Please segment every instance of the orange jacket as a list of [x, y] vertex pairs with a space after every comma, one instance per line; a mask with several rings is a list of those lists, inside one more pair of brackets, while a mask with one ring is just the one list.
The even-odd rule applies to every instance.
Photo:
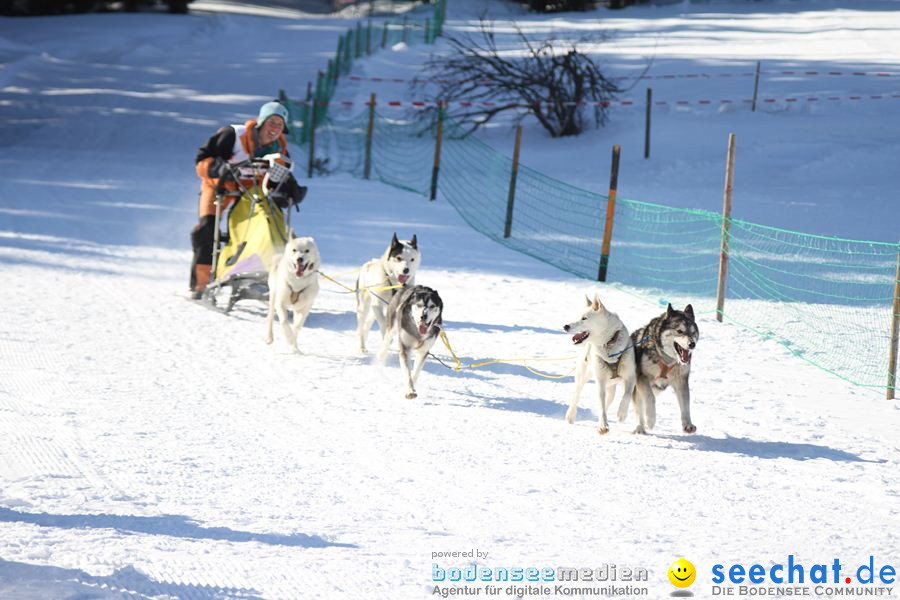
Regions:
[[[256, 127], [257, 119], [249, 119], [244, 125], [239, 124], [223, 127], [207, 141], [205, 145], [199, 148], [196, 158], [196, 172], [202, 183], [198, 213], [200, 217], [215, 214], [215, 190], [219, 179], [209, 176], [209, 168], [216, 158], [221, 158], [235, 164], [256, 156], [257, 151], [260, 155], [279, 152], [288, 156], [287, 140], [282, 133], [277, 140], [264, 149], [256, 149], [258, 134]], [[223, 211], [231, 202], [231, 198], [226, 198], [223, 207]], [[235, 189], [234, 183], [230, 183], [228, 189]], [[252, 185], [252, 181], [245, 184]]]

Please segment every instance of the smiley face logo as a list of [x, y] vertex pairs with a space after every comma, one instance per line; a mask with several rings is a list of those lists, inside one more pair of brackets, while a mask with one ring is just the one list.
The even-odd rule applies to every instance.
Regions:
[[693, 564], [684, 558], [680, 558], [670, 566], [667, 573], [670, 581], [675, 587], [682, 588], [687, 588], [693, 583], [696, 577], [696, 570]]

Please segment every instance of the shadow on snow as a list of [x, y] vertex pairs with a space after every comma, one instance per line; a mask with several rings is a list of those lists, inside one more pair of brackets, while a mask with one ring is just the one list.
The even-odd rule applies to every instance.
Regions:
[[114, 529], [121, 532], [160, 535], [189, 539], [204, 539], [234, 542], [256, 542], [272, 545], [313, 548], [337, 547], [356, 548], [353, 544], [332, 542], [316, 536], [299, 533], [287, 535], [238, 531], [225, 527], [203, 527], [186, 517], [178, 515], [165, 515], [154, 517], [104, 514], [88, 515], [56, 515], [45, 513], [27, 513], [0, 507], [0, 522], [23, 522], [45, 527], [54, 527], [72, 529]]

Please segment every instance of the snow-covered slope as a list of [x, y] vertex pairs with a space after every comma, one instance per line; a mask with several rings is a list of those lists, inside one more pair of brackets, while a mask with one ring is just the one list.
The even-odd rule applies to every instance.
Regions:
[[[898, 566], [899, 407], [791, 358], [780, 346], [704, 317], [692, 375], [695, 436], [681, 435], [674, 395], [660, 397], [657, 430], [640, 438], [614, 419], [608, 436], [596, 435], [593, 386], [588, 386], [574, 427], [562, 419], [572, 391], [571, 379], [545, 379], [516, 364], [497, 363], [459, 372], [429, 361], [420, 380], [418, 401], [405, 401], [395, 354], [383, 368], [356, 353], [354, 298], [326, 280], [295, 355], [264, 344], [263, 306], [249, 303], [227, 318], [184, 300], [197, 184], [191, 164], [194, 150], [220, 123], [244, 119], [281, 87], [300, 91], [332, 52], [348, 21], [324, 18], [274, 19], [249, 16], [88, 15], [0, 21], [0, 133], [0, 307], [0, 599], [127, 598], [432, 598], [432, 567], [466, 568], [468, 558], [435, 558], [434, 552], [479, 550], [483, 567], [598, 567], [607, 563], [648, 569], [647, 598], [670, 594], [667, 566], [683, 555], [699, 569], [694, 595], [710, 596], [712, 564], [785, 563], [789, 554], [808, 565], [840, 559], [850, 570], [875, 555], [877, 563]], [[498, 246], [472, 231], [447, 204], [341, 175], [312, 181], [299, 226], [319, 241], [324, 272], [351, 286], [355, 267], [384, 250], [392, 232], [419, 236], [424, 264], [418, 280], [441, 291], [450, 343], [465, 365], [491, 359], [571, 356], [573, 347], [560, 327], [575, 318], [585, 292], [596, 289], [632, 330], [665, 309], [639, 290], [592, 285]], [[805, 119], [818, 140], [793, 156], [783, 175], [787, 188], [822, 196], [838, 183], [802, 171], [825, 151], [836, 154], [847, 140], [816, 124], [823, 117], [849, 131], [872, 131], [875, 112], [829, 111], [825, 114], [767, 114], [751, 132], [773, 135], [790, 116]], [[848, 31], [845, 56], [853, 58], [860, 36], [883, 50], [898, 36], [893, 2], [861, 2], [856, 10], [843, 9]], [[753, 12], [717, 1], [715, 10], [776, 34], [786, 18], [835, 8], [826, 2], [753, 2]], [[706, 8], [683, 4], [615, 13], [621, 29], [645, 27], [648, 11], [675, 17]], [[666, 35], [670, 73], [694, 68], [675, 21]], [[672, 158], [690, 182], [704, 179], [709, 160], [684, 153]], [[693, 126], [709, 118], [699, 113], [670, 123], [672, 136], [701, 142]], [[561, 155], [567, 146], [533, 141], [522, 156]], [[873, 189], [888, 197], [895, 172], [880, 172]], [[568, 362], [530, 362], [536, 370], [566, 374]], [[475, 3], [451, 11], [451, 25], [476, 16]], [[785, 196], [771, 193], [768, 219], [781, 218]], [[600, 139], [605, 157], [608, 131], [575, 143], [582, 152]], [[715, 26], [724, 47], [745, 29]], [[570, 18], [575, 26], [608, 16], [603, 11]], [[878, 206], [846, 226], [862, 228]], [[571, 179], [588, 167], [572, 163]], [[860, 132], [858, 147], [873, 144]], [[434, 351], [451, 365], [446, 349]]]

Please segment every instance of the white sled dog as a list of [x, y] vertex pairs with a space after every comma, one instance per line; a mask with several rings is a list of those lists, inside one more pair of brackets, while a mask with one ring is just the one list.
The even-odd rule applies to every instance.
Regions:
[[[653, 429], [656, 418], [656, 397], [671, 384], [674, 389], [679, 405], [683, 432], [690, 434], [696, 432], [696, 427], [691, 420], [689, 379], [692, 354], [700, 337], [692, 307], [689, 303], [683, 311], [674, 310], [670, 303], [665, 313], [653, 319], [645, 326], [631, 333], [637, 365], [637, 383], [634, 397], [639, 419], [643, 411], [646, 428]], [[623, 399], [618, 410], [618, 417], [621, 422], [627, 415], [629, 404]]]
[[357, 327], [359, 339], [359, 352], [366, 353], [365, 342], [373, 322], [377, 320], [383, 338], [385, 334], [385, 312], [389, 301], [399, 292], [401, 288], [387, 289], [380, 288], [395, 286], [412, 287], [415, 283], [415, 276], [421, 262], [421, 253], [418, 248], [416, 234], [408, 241], [399, 241], [395, 232], [390, 244], [380, 259], [371, 260], [364, 264], [359, 274], [356, 285], [357, 315]]
[[[441, 332], [443, 303], [437, 292], [425, 286], [418, 285], [411, 287], [406, 287], [393, 297], [387, 309], [385, 335], [377, 359], [383, 364], [393, 339], [397, 337], [400, 363], [407, 389], [406, 399], [413, 399], [417, 397], [415, 384], [424, 364], [425, 358]], [[414, 365], [411, 373], [409, 366], [409, 353], [414, 354]]]
[[[596, 294], [592, 300], [586, 296], [587, 307], [580, 319], [563, 327], [564, 331], [573, 335], [572, 340], [580, 348], [576, 359], [574, 395], [565, 418], [570, 424], [574, 423], [581, 392], [589, 376], [588, 367], [592, 367], [598, 390], [600, 414], [598, 432], [605, 435], [608, 431], [607, 407], [613, 403], [616, 387], [620, 382], [624, 385], [623, 402], [631, 403], [636, 381], [636, 364], [631, 339], [620, 317], [606, 309]], [[644, 433], [643, 411], [638, 411], [639, 421], [634, 433]]]
[[[292, 229], [283, 253], [274, 257], [268, 278], [269, 300], [267, 323], [266, 344], [273, 343], [273, 322], [276, 311], [282, 326], [286, 341], [294, 352], [299, 352], [297, 337], [307, 318], [319, 290], [318, 271], [320, 264], [320, 254], [312, 237], [297, 237]], [[289, 309], [293, 314], [293, 326], [288, 322], [287, 315]]]

